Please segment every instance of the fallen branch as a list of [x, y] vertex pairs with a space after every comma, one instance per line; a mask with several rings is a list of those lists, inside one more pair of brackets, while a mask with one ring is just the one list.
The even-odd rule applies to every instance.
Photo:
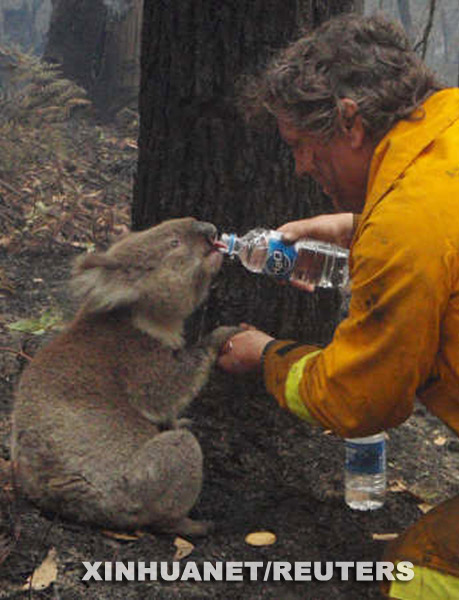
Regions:
[[31, 362], [32, 358], [32, 357], [21, 350], [13, 349], [15, 348], [4, 347], [0, 347], [0, 351], [12, 353], [17, 355]]
[[424, 60], [426, 54], [428, 42], [430, 34], [433, 24], [436, 6], [436, 0], [430, 0], [429, 13], [428, 20], [421, 39], [415, 44], [413, 49], [416, 53], [421, 47], [421, 55]]

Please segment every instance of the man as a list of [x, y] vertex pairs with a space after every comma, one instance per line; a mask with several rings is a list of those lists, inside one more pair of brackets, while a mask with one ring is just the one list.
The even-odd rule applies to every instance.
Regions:
[[[310, 175], [322, 186], [340, 212], [286, 224], [280, 229], [291, 242], [306, 235], [350, 246], [351, 301], [348, 316], [338, 327], [331, 343], [324, 350], [286, 340], [276, 340], [261, 331], [249, 330], [232, 338], [220, 360], [221, 367], [234, 373], [261, 368], [267, 388], [283, 406], [309, 422], [328, 428], [345, 437], [367, 436], [402, 423], [412, 412], [415, 396], [459, 434], [459, 89], [441, 89], [432, 74], [410, 49], [406, 35], [396, 26], [380, 17], [343, 16], [325, 24], [280, 53], [250, 89], [251, 109], [270, 113], [276, 120], [280, 134], [293, 151], [297, 176]], [[402, 600], [459, 598], [459, 496], [430, 512], [403, 534], [387, 551], [387, 561], [409, 560], [415, 564], [415, 578], [410, 582], [393, 582], [385, 594]]]

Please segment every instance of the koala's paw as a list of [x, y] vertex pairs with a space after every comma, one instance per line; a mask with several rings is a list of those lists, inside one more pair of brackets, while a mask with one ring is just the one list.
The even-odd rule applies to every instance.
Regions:
[[215, 527], [214, 523], [211, 521], [203, 521], [193, 520], [187, 516], [177, 521], [166, 523], [156, 527], [155, 530], [162, 533], [173, 533], [180, 536], [186, 537], [203, 537], [214, 531]]
[[215, 529], [215, 524], [211, 521], [201, 521], [193, 520], [187, 517], [178, 523], [175, 528], [175, 532], [179, 535], [182, 535], [188, 537], [203, 537], [209, 534]]
[[218, 353], [226, 341], [238, 333], [239, 333], [245, 330], [241, 327], [235, 326], [220, 326], [213, 330], [210, 335], [208, 340], [209, 346], [211, 349]]
[[189, 428], [192, 424], [192, 420], [188, 418], [177, 418], [173, 417], [175, 418], [170, 418], [164, 419], [160, 421], [156, 421], [155, 424], [158, 428], [160, 432], [167, 431], [175, 430], [183, 428]]

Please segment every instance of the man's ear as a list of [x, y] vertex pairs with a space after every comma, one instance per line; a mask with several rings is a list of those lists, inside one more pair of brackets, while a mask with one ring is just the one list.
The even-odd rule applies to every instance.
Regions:
[[360, 149], [364, 142], [366, 132], [363, 123], [361, 115], [360, 115], [357, 103], [353, 100], [349, 98], [341, 98], [339, 107], [340, 111], [339, 117], [339, 121], [343, 134], [348, 137], [352, 149], [356, 150]]

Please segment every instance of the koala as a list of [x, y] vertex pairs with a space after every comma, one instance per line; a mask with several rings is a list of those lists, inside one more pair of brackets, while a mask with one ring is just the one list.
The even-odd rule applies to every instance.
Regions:
[[130, 530], [148, 526], [154, 530], [189, 535], [205, 535], [210, 524], [192, 520], [187, 516], [201, 491], [203, 458], [199, 443], [192, 433], [181, 426], [180, 413], [204, 386], [221, 347], [240, 328], [218, 327], [194, 347], [186, 347], [183, 338], [184, 321], [206, 298], [212, 278], [220, 269], [222, 258], [215, 245], [216, 229], [212, 224], [185, 217], [168, 221], [142, 232], [129, 233], [105, 252], [80, 257], [74, 266], [73, 287], [82, 304], [69, 327], [39, 352], [23, 373], [17, 391], [13, 413], [12, 454], [18, 483], [25, 494], [42, 508], [70, 519], [122, 530]]

